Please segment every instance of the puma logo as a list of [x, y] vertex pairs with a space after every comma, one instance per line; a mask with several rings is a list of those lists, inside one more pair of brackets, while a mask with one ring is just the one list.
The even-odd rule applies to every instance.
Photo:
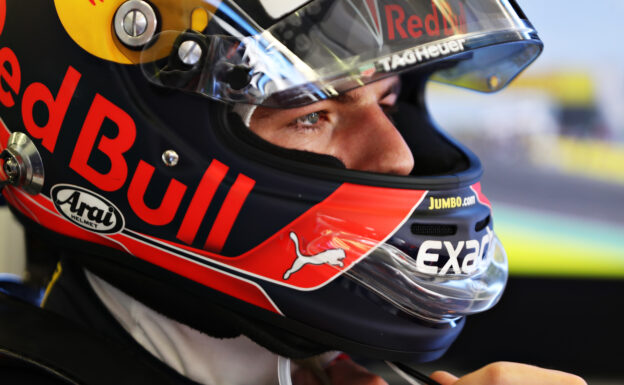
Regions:
[[308, 264], [317, 265], [330, 264], [328, 265], [344, 267], [343, 259], [346, 257], [345, 251], [339, 248], [326, 250], [315, 255], [308, 256], [302, 255], [299, 249], [299, 242], [297, 236], [294, 232], [290, 232], [290, 238], [294, 243], [297, 257], [290, 269], [286, 271], [283, 277], [284, 280], [288, 280], [292, 274], [300, 270], [304, 266]]

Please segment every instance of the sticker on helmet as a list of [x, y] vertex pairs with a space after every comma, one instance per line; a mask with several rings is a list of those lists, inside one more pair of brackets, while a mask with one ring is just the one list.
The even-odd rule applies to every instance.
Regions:
[[[422, 243], [419, 249], [416, 259], [417, 270], [422, 273], [432, 275], [469, 275], [475, 273], [478, 269], [494, 239], [494, 234], [491, 229], [486, 227], [486, 234], [482, 237], [481, 241], [474, 239], [464, 241], [460, 241], [455, 245], [453, 241], [427, 240]], [[448, 259], [444, 265], [440, 267], [440, 258], [444, 248], [448, 255]]]
[[375, 37], [380, 47], [386, 42], [405, 39], [436, 38], [443, 38], [467, 32], [466, 13], [463, 5], [460, 1], [454, 6], [446, 2], [432, 2], [428, 5], [421, 5], [422, 9], [416, 10], [413, 4], [398, 0], [393, 4], [380, 4], [380, 0], [368, 0], [364, 2], [348, 2], [356, 10], [358, 14], [367, 24], [370, 31]]
[[387, 23], [387, 36], [389, 40], [413, 38], [446, 36], [467, 32], [466, 15], [462, 2], [458, 2], [456, 9], [446, 2], [437, 2], [431, 1], [431, 13], [415, 14], [406, 14], [405, 8], [398, 4], [388, 5], [384, 6], [386, 25]]
[[[128, 56], [128, 52], [120, 50], [120, 43], [115, 35], [113, 23], [117, 11], [127, 0], [54, 0], [57, 13], [62, 24], [69, 36], [83, 49], [93, 55], [102, 59], [127, 65], [132, 63]], [[166, 12], [172, 7], [162, 0], [151, 3], [160, 17], [157, 21], [163, 30], [174, 30], [179, 31], [194, 27], [193, 20], [188, 17], [188, 25], [182, 26], [176, 24], [176, 17], [186, 21], [183, 15], [175, 12]], [[209, 22], [214, 11], [221, 1], [212, 1], [210, 2], [196, 2], [196, 4], [204, 7], [208, 11], [204, 14], [207, 19], [201, 23], [205, 25]], [[122, 26], [133, 32], [128, 35], [141, 34], [134, 24]], [[138, 11], [139, 8], [130, 10], [129, 15]], [[192, 15], [194, 6], [187, 11]], [[124, 20], [135, 20], [136, 18], [124, 18]], [[138, 1], [134, 3], [144, 3]]]
[[476, 195], [464, 197], [459, 196], [453, 197], [445, 197], [441, 198], [430, 196], [429, 199], [429, 205], [428, 210], [434, 210], [449, 209], [463, 207], [467, 207], [472, 206], [476, 204]]
[[464, 51], [464, 47], [465, 39], [458, 39], [445, 42], [434, 43], [409, 49], [402, 52], [384, 57], [377, 61], [377, 66], [379, 70], [387, 72], [394, 71], [410, 65], [416, 64], [452, 54]]
[[76, 186], [60, 184], [52, 187], [51, 194], [54, 205], [59, 213], [75, 224], [85, 229], [99, 233], [103, 233], [108, 234], [117, 233], [124, 228], [124, 219], [120, 211], [110, 202], [104, 198], [93, 192]]
[[129, 59], [121, 53], [114, 42], [111, 25], [115, 12], [124, 1], [118, 0], [95, 1], [87, 0], [78, 1], [70, 0], [55, 0], [55, 6], [60, 20], [67, 32], [76, 43], [83, 49], [91, 54], [100, 58], [120, 63], [126, 64], [130, 63]]
[[327, 264], [333, 266], [345, 267], [343, 261], [346, 257], [345, 250], [338, 248], [326, 250], [314, 255], [303, 255], [300, 251], [298, 236], [292, 231], [289, 235], [294, 244], [297, 257], [290, 268], [284, 273], [283, 278], [284, 280], [288, 280], [292, 274], [297, 272], [307, 264], [316, 265], [322, 265]]

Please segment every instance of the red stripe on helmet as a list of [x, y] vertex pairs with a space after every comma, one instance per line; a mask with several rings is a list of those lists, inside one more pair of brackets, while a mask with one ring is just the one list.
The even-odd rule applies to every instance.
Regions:
[[481, 183], [479, 182], [475, 184], [471, 186], [471, 187], [476, 194], [479, 201], [481, 203], [487, 206], [491, 209], [491, 204], [489, 200], [483, 193], [481, 189]]
[[217, 160], [213, 160], [204, 174], [195, 194], [192, 200], [178, 232], [176, 238], [188, 244], [192, 244], [206, 213], [209, 206], [219, 186], [225, 177], [229, 168], [225, 165]]
[[25, 207], [35, 215], [41, 224], [63, 235], [121, 250], [134, 256], [209, 287], [278, 314], [282, 314], [261, 287], [250, 281], [232, 274], [228, 274], [187, 259], [182, 256], [169, 252], [121, 233], [104, 235], [88, 231], [68, 221], [60, 215], [38, 203], [40, 199], [48, 199], [40, 195], [36, 199], [17, 189], [12, 189], [16, 194], [20, 204], [14, 204], [23, 214], [32, 217], [19, 206]]
[[2, 150], [6, 148], [8, 144], [8, 142], [11, 132], [6, 125], [2, 119], [0, 117], [0, 127], [1, 125], [0, 134], [0, 143], [2, 146]]
[[206, 286], [278, 314], [282, 314], [275, 304], [271, 301], [268, 295], [259, 285], [238, 276], [217, 270], [178, 255], [173, 254], [167, 251], [126, 235], [120, 233], [111, 236], [126, 246], [132, 254], [139, 256], [144, 260], [154, 264]]
[[[394, 189], [347, 184], [343, 184], [331, 195], [265, 241], [253, 249], [237, 257], [224, 257], [212, 252], [151, 237], [155, 241], [207, 258], [216, 263], [242, 273], [285, 286], [302, 290], [311, 290], [325, 285], [355, 264], [381, 243], [391, 236], [409, 217], [412, 212], [423, 200], [428, 191]], [[344, 250], [345, 256], [341, 267], [325, 264], [305, 267], [285, 279], [284, 275], [292, 266], [297, 254], [294, 243], [290, 235], [291, 231], [296, 234], [300, 248], [300, 254], [313, 255], [337, 248]]]
[[226, 197], [213, 226], [205, 243], [204, 249], [219, 253], [223, 247], [234, 223], [247, 197], [255, 185], [255, 181], [245, 175], [239, 174]]

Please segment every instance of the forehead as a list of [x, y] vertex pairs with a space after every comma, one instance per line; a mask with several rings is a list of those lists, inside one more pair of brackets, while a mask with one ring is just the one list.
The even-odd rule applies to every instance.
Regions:
[[367, 97], [374, 97], [377, 99], [381, 99], [389, 94], [394, 93], [399, 94], [401, 84], [400, 77], [396, 76], [391, 76], [352, 90], [341, 94], [327, 100], [343, 104], [353, 103]]

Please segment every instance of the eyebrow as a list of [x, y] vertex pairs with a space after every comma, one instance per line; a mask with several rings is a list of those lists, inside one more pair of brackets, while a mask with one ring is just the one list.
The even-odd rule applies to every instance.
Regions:
[[[380, 95], [379, 100], [382, 100], [393, 93], [400, 94], [400, 87], [401, 83], [399, 79], [391, 83], [384, 92]], [[347, 92], [334, 97], [330, 99], [339, 103], [340, 104], [350, 104], [355, 102], [357, 98], [352, 95], [351, 93]]]
[[330, 99], [335, 101], [339, 103], [340, 104], [349, 104], [355, 102], [356, 98], [350, 94], [348, 93], [344, 93]]

